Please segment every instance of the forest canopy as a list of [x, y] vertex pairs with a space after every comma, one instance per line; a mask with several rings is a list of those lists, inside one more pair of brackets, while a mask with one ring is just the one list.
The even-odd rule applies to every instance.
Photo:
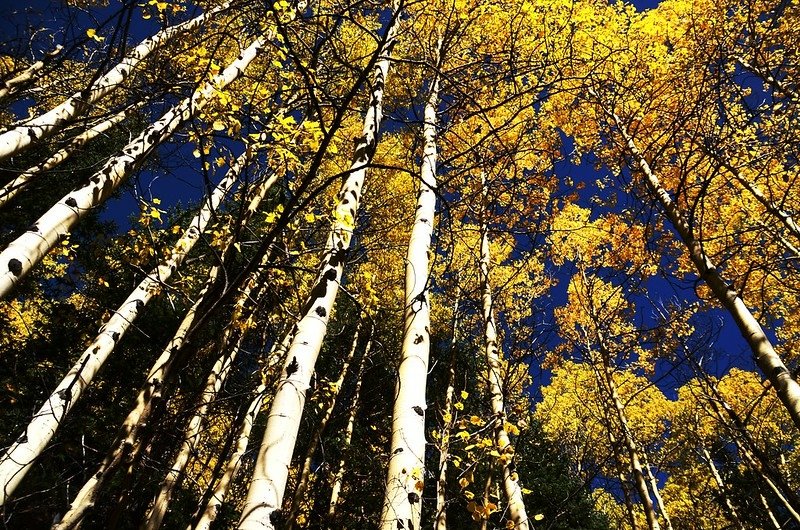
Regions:
[[0, 516], [4, 528], [369, 529], [747, 530], [800, 528], [800, 253], [798, 141], [800, 137], [800, 3], [796, 0], [663, 0], [657, 4], [601, 0], [276, 0], [39, 0], [5, 8], [0, 19]]

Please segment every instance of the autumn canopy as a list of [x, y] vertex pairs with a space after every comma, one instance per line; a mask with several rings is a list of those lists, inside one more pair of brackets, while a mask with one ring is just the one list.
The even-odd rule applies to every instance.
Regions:
[[800, 529], [800, 226], [793, 215], [800, 210], [800, 3], [796, 0], [664, 0], [654, 7], [607, 0], [267, 0], [37, 0], [0, 13], [0, 523], [3, 528], [464, 529], [776, 529]]

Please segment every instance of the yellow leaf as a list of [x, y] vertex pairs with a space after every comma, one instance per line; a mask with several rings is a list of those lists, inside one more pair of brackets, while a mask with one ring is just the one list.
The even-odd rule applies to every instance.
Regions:
[[102, 42], [106, 38], [97, 35], [95, 29], [91, 28], [86, 30], [86, 35], [94, 40], [98, 42]]
[[540, 513], [535, 515], [534, 518], [535, 521], [540, 521], [544, 519], [544, 515]]
[[213, 122], [212, 127], [214, 131], [222, 131], [226, 129], [226, 127], [225, 123], [219, 120], [217, 120]]
[[460, 393], [462, 399], [467, 399], [467, 398], [469, 395], [469, 393], [465, 391], [462, 390]]

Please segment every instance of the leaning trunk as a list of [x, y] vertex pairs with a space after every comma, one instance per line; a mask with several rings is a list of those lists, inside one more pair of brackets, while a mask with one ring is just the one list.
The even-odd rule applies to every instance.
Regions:
[[62, 129], [64, 125], [72, 121], [94, 106], [100, 99], [120, 87], [138, 65], [154, 51], [182, 34], [196, 30], [210, 18], [227, 8], [230, 4], [226, 2], [219, 7], [183, 23], [168, 27], [141, 42], [120, 62], [86, 89], [72, 95], [67, 100], [41, 115], [0, 135], [0, 161], [21, 151], [34, 142], [51, 136]]
[[626, 145], [628, 151], [633, 158], [642, 174], [647, 188], [654, 195], [689, 252], [689, 257], [697, 269], [700, 276], [710, 288], [719, 302], [727, 309], [753, 353], [756, 363], [769, 380], [797, 428], [800, 429], [800, 387], [776, 352], [769, 338], [737, 292], [735, 288], [723, 279], [716, 266], [706, 254], [701, 241], [696, 239], [690, 222], [662, 186], [659, 180], [637, 147], [622, 121], [617, 115], [604, 109], [614, 122]]
[[[72, 228], [84, 215], [103, 203], [124, 180], [161, 144], [171, 137], [180, 127], [199, 113], [218, 91], [222, 90], [239, 76], [264, 47], [266, 41], [262, 38], [255, 41], [233, 62], [220, 74], [197, 90], [189, 97], [173, 107], [157, 121], [149, 126], [124, 148], [121, 153], [113, 157], [90, 179], [89, 183], [71, 192], [47, 211], [34, 225], [10, 244], [0, 255], [0, 298], [6, 297], [21, 278], [31, 270]], [[5, 492], [0, 495], [0, 501], [9, 493]]]
[[274, 529], [273, 516], [281, 507], [307, 391], [343, 275], [346, 253], [349, 248], [355, 224], [367, 169], [375, 153], [382, 114], [383, 93], [399, 18], [399, 9], [395, 6], [385, 44], [378, 52], [380, 57], [375, 66], [371, 103], [366, 113], [362, 136], [357, 140], [351, 169], [338, 195], [332, 223], [320, 267], [320, 272], [295, 328], [296, 334], [288, 353], [284, 372], [272, 403], [254, 472], [239, 523], [239, 529]]
[[101, 328], [100, 332], [27, 426], [24, 432], [0, 460], [0, 505], [10, 495], [22, 479], [32, 463], [41, 453], [73, 406], [115, 348], [118, 342], [131, 326], [150, 300], [161, 290], [161, 286], [183, 262], [188, 253], [199, 239], [219, 205], [238, 179], [241, 166], [235, 165], [229, 171], [191, 222], [189, 227], [173, 247], [170, 258], [153, 270], [134, 290], [112, 316]]

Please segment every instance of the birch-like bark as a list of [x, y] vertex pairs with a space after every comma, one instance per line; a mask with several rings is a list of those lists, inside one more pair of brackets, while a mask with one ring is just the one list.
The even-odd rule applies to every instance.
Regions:
[[[800, 512], [798, 508], [800, 501], [797, 492], [790, 487], [780, 472], [772, 464], [770, 460], [758, 446], [742, 420], [720, 393], [713, 381], [706, 379], [707, 386], [713, 394], [709, 400], [710, 406], [722, 425], [728, 428], [732, 438], [742, 458], [753, 472], [770, 488], [796, 523], [800, 525]], [[733, 427], [725, 420], [726, 416], [733, 422]]]
[[447, 530], [447, 516], [446, 512], [447, 502], [446, 496], [447, 484], [447, 471], [449, 455], [449, 446], [450, 434], [455, 424], [455, 419], [453, 413], [453, 398], [455, 390], [455, 383], [457, 352], [456, 348], [460, 297], [461, 292], [458, 275], [456, 281], [456, 293], [453, 308], [453, 316], [449, 349], [450, 356], [448, 372], [448, 384], [445, 394], [445, 401], [442, 413], [444, 423], [441, 434], [439, 450], [439, 472], [436, 491], [437, 495], [436, 512], [433, 530]]
[[[261, 266], [255, 270], [236, 301], [231, 321], [224, 331], [220, 344], [220, 355], [211, 370], [194, 412], [183, 433], [181, 446], [161, 486], [160, 491], [148, 510], [142, 529], [155, 530], [161, 526], [175, 488], [183, 477], [183, 472], [191, 457], [196, 451], [210, 406], [214, 401], [224, 385], [237, 357], [246, 334], [238, 324], [249, 319], [255, 308], [250, 301], [258, 298], [258, 293], [266, 280], [267, 265], [272, 259], [272, 254], [267, 252], [261, 260]], [[291, 340], [291, 332], [284, 340]], [[284, 352], [284, 344], [278, 351]]]
[[218, 91], [223, 89], [237, 78], [265, 46], [266, 38], [259, 38], [246, 49], [222, 72], [196, 90], [192, 95], [173, 107], [157, 121], [148, 127], [126, 146], [121, 153], [113, 157], [90, 179], [89, 183], [71, 192], [47, 211], [34, 225], [10, 244], [0, 255], [0, 298], [7, 296], [16, 284], [87, 213], [105, 201], [113, 192], [146, 158], [154, 149], [173, 135], [175, 131], [198, 113]]
[[228, 8], [230, 3], [226, 2], [218, 7], [182, 23], [165, 28], [144, 40], [132, 50], [115, 66], [85, 89], [74, 94], [65, 101], [43, 114], [26, 122], [22, 125], [0, 134], [0, 160], [20, 152], [34, 142], [49, 137], [61, 130], [63, 126], [84, 113], [103, 97], [120, 87], [138, 65], [161, 46], [180, 35], [197, 29], [212, 17]]
[[[481, 224], [480, 270], [482, 303], [482, 317], [484, 329], [484, 352], [486, 359], [491, 408], [495, 421], [494, 433], [497, 449], [503, 459], [502, 466], [503, 488], [507, 503], [507, 517], [514, 525], [515, 529], [528, 530], [530, 526], [519, 481], [515, 479], [512, 465], [514, 450], [505, 427], [504, 386], [502, 365], [498, 349], [496, 325], [490, 279], [491, 257], [488, 224], [485, 214]], [[481, 177], [484, 201], [488, 203], [488, 190], [484, 172]], [[485, 203], [484, 208], [489, 206]]]
[[783, 526], [780, 523], [775, 516], [764, 495], [760, 491], [758, 494], [761, 503], [767, 514], [769, 519], [773, 526], [777, 530], [783, 530]]
[[420, 528], [426, 445], [425, 432], [426, 386], [430, 351], [429, 254], [433, 230], [436, 205], [436, 162], [437, 156], [436, 135], [439, 79], [435, 76], [425, 105], [423, 132], [424, 141], [420, 185], [417, 201], [415, 218], [408, 245], [405, 273], [405, 309], [404, 334], [393, 410], [391, 448], [380, 527], [384, 530], [395, 530], [399, 528]]
[[161, 263], [142, 280], [117, 310], [102, 326], [99, 333], [26, 427], [25, 431], [0, 459], [0, 504], [3, 504], [19, 483], [33, 462], [42, 452], [66, 416], [125, 334], [150, 300], [160, 292], [162, 284], [168, 280], [197, 242], [223, 199], [238, 180], [242, 165], [236, 164], [230, 169], [198, 212], [172, 250], [170, 258]]
[[[35, 62], [21, 72], [6, 80], [0, 81], [0, 102], [14, 95], [31, 82], [35, 76], [45, 65], [45, 60], [42, 59]], [[58, 55], [63, 49], [63, 45], [58, 45], [51, 52], [47, 53], [47, 58], [50, 59]]]
[[[230, 487], [232, 481], [238, 471], [243, 456], [247, 449], [252, 428], [261, 409], [266, 395], [267, 389], [266, 385], [262, 384], [255, 390], [255, 396], [248, 407], [244, 420], [237, 434], [237, 440], [234, 450], [230, 456], [226, 465], [225, 471], [216, 485], [197, 522], [194, 526], [194, 530], [210, 530], [211, 526], [216, 519]], [[186, 530], [192, 529], [191, 524]]]
[[286, 519], [286, 529], [291, 530], [295, 528], [295, 520], [303, 502], [308, 488], [313, 458], [321, 438], [336, 406], [338, 395], [343, 385], [356, 351], [361, 327], [360, 319], [352, 341], [351, 347], [345, 359], [339, 376], [332, 386], [328, 402], [316, 427], [310, 438], [303, 464], [299, 472], [299, 476], [293, 497], [291, 507]]
[[142, 107], [142, 103], [129, 106], [112, 116], [96, 124], [73, 138], [67, 146], [59, 150], [46, 160], [25, 170], [9, 182], [0, 188], [0, 208], [2, 208], [41, 174], [54, 168], [66, 160], [79, 148], [91, 140], [104, 133]]
[[343, 274], [346, 258], [355, 224], [367, 169], [374, 155], [382, 116], [384, 88], [390, 64], [390, 55], [395, 42], [399, 21], [399, 3], [395, 3], [385, 42], [379, 53], [380, 59], [376, 62], [370, 102], [365, 118], [362, 136], [357, 140], [350, 172], [339, 193], [318, 276], [296, 326], [296, 334], [288, 353], [285, 369], [272, 403], [253, 475], [238, 527], [245, 530], [273, 529], [272, 515], [281, 508], [293, 452], [308, 388]]
[[736, 527], [740, 530], [745, 530], [745, 529], [737, 512], [728, 495], [726, 485], [716, 466], [710, 453], [703, 445], [701, 451], [704, 460], [707, 465], [712, 476], [719, 490], [728, 513]]
[[657, 480], [654, 474], [652, 473], [647, 455], [647, 451], [643, 449], [641, 453], [642, 467], [645, 478], [649, 485], [656, 502], [659, 512], [662, 516], [667, 530], [672, 530], [673, 528], [669, 515], [662, 497], [660, 491]]
[[614, 113], [602, 108], [611, 117], [624, 141], [628, 151], [635, 161], [643, 176], [647, 187], [657, 200], [688, 250], [689, 256], [703, 279], [718, 300], [728, 311], [751, 349], [758, 367], [768, 378], [797, 428], [800, 429], [800, 387], [776, 352], [772, 344], [760, 325], [737, 292], [735, 288], [724, 280], [715, 265], [706, 254], [700, 241], [695, 238], [691, 225], [684, 214], [661, 185], [658, 178], [640, 152], [621, 119]]
[[364, 370], [371, 349], [372, 341], [372, 332], [370, 332], [363, 355], [360, 361], [347, 424], [341, 450], [342, 457], [341, 457], [335, 474], [333, 480], [331, 494], [328, 509], [328, 516], [330, 522], [335, 515], [337, 506], [339, 502], [346, 466], [346, 461], [345, 456], [351, 444], [360, 397]]
[[[156, 403], [162, 399], [166, 382], [172, 377], [172, 370], [185, 345], [189, 334], [195, 323], [198, 309], [207, 302], [206, 297], [222, 270], [234, 238], [230, 234], [222, 246], [222, 265], [212, 266], [204, 286], [197, 298], [185, 315], [173, 337], [153, 364], [145, 382], [137, 397], [136, 404], [126, 418], [114, 443], [96, 472], [91, 475], [71, 503], [69, 509], [58, 524], [54, 526], [54, 530], [65, 530], [75, 527], [95, 504], [99, 493], [121, 463], [126, 460], [131, 461], [135, 459], [140, 448], [139, 437], [140, 430], [148, 421]], [[244, 224], [252, 217], [269, 189], [277, 181], [277, 175], [273, 174], [255, 185], [249, 197], [248, 206], [243, 215]], [[230, 171], [239, 172], [248, 165], [253, 153], [248, 149], [237, 161]]]
[[[622, 440], [628, 453], [630, 471], [650, 530], [661, 530], [658, 522], [653, 503], [651, 499], [641, 462], [640, 453], [629, 425], [624, 405], [619, 395], [616, 383], [613, 379], [610, 363], [610, 354], [607, 349], [602, 334], [597, 330], [598, 343], [602, 359], [593, 359], [592, 365], [600, 365], [602, 372], [601, 384], [614, 410], [622, 435]], [[584, 284], [586, 279], [584, 275]]]
[[796, 103], [800, 102], [800, 94], [795, 90], [781, 80], [774, 77], [770, 71], [766, 68], [757, 66], [740, 55], [734, 56], [735, 62], [745, 69], [756, 75], [769, 85], [789, 99]]

